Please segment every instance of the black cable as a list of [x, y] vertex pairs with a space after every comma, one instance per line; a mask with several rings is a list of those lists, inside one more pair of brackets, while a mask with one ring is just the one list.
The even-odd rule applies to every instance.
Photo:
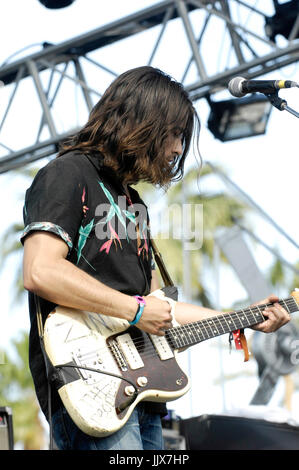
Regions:
[[[136, 398], [138, 394], [138, 390], [134, 383], [128, 379], [118, 375], [111, 372], [100, 371], [100, 370], [83, 366], [74, 365], [66, 364], [60, 364], [62, 365], [52, 366], [56, 369], [71, 368], [87, 370], [93, 372], [101, 373], [107, 375], [126, 381], [132, 385], [134, 389], [134, 393], [132, 397], [126, 402], [118, 408], [121, 412], [122, 411], [132, 404]], [[49, 445], [49, 449], [53, 451], [53, 425], [52, 421], [51, 398], [51, 389], [50, 380], [48, 380], [48, 403], [49, 425], [49, 438], [50, 440]]]
[[99, 373], [111, 376], [125, 381], [132, 385], [134, 389], [134, 393], [133, 397], [131, 397], [128, 404], [126, 404], [120, 408], [119, 408], [121, 411], [128, 407], [135, 399], [138, 394], [138, 390], [136, 386], [132, 381], [117, 374], [110, 372], [103, 371], [96, 369], [83, 366], [74, 365], [68, 364], [61, 364], [53, 367], [57, 369], [67, 368], [71, 368], [87, 370], [93, 372]]
[[53, 450], [53, 435], [52, 416], [52, 411], [51, 400], [52, 396], [51, 391], [51, 385], [48, 379], [48, 407], [49, 425], [49, 449], [52, 450]]

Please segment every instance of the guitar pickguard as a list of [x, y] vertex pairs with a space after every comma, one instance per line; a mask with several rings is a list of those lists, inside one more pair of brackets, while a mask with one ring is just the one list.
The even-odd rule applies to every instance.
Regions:
[[[158, 347], [154, 344], [157, 342], [152, 340], [151, 336], [134, 327], [130, 327], [123, 336], [129, 335], [137, 347], [137, 356], [134, 361], [134, 367], [127, 361], [126, 373], [123, 376], [135, 385], [139, 394], [146, 395], [145, 401], [154, 401], [163, 402], [177, 398], [181, 390], [185, 389], [188, 385], [188, 378], [178, 365], [175, 354], [171, 351], [164, 337], [160, 337], [166, 342], [167, 347], [162, 348], [162, 340]], [[119, 387], [115, 402], [116, 409], [118, 410], [119, 416], [123, 417], [128, 410], [122, 410], [123, 404], [127, 402], [130, 395], [130, 390], [133, 392], [128, 381], [123, 380]], [[108, 345], [123, 335], [122, 334], [111, 337], [107, 341]], [[163, 358], [163, 352], [165, 358], [161, 360], [161, 354]], [[140, 366], [135, 367], [136, 363]], [[122, 342], [118, 341], [118, 344]]]
[[45, 344], [47, 353], [53, 365], [74, 364], [80, 378], [67, 383], [59, 389], [59, 393], [68, 412], [78, 427], [88, 434], [98, 436], [103, 436], [113, 433], [126, 422], [136, 405], [142, 400], [165, 402], [179, 397], [188, 390], [188, 378], [179, 367], [174, 353], [165, 341], [149, 335], [134, 327], [129, 327], [128, 322], [116, 318], [59, 307], [49, 315], [45, 324]]

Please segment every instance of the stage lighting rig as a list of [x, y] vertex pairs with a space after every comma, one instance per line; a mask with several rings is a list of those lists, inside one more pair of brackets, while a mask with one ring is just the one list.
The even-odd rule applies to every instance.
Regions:
[[[291, 0], [284, 3], [279, 3], [278, 0], [273, 0], [274, 5], [275, 13], [272, 17], [266, 17], [265, 22], [265, 32], [267, 36], [271, 41], [275, 42], [275, 38], [277, 35], [281, 35], [288, 39], [291, 33], [294, 39], [299, 37], [299, 23], [297, 19], [299, 12], [299, 0]], [[293, 29], [295, 25], [295, 29], [292, 34]]]
[[207, 100], [211, 109], [207, 124], [210, 131], [215, 137], [223, 142], [260, 135], [265, 134], [268, 121], [271, 110], [271, 105], [269, 101], [265, 96], [259, 95], [253, 95], [248, 97], [239, 99], [233, 99], [222, 101], [212, 101], [210, 97]]
[[47, 8], [52, 9], [58, 9], [67, 7], [71, 5], [76, 0], [39, 0], [39, 2]]

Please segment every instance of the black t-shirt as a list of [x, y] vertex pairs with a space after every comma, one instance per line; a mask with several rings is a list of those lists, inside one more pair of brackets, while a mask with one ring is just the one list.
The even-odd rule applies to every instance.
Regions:
[[[67, 259], [78, 267], [108, 286], [128, 295], [146, 295], [150, 292], [151, 272], [153, 265], [147, 208], [135, 189], [129, 188], [130, 199], [126, 196], [122, 186], [107, 168], [102, 167], [100, 155], [91, 156], [76, 152], [70, 152], [53, 160], [38, 172], [31, 186], [26, 193], [24, 208], [24, 222], [25, 228], [21, 238], [22, 243], [26, 236], [34, 231], [45, 231], [53, 233], [65, 241], [69, 248]], [[36, 316], [36, 307], [33, 294], [29, 292], [29, 310], [31, 323], [29, 349], [29, 364], [42, 412], [48, 417], [48, 388], [45, 367], [38, 334]], [[56, 305], [40, 298], [43, 322]], [[153, 412], [165, 413], [165, 406], [157, 403], [147, 403], [148, 408]], [[52, 412], [54, 413], [61, 402], [57, 391], [52, 390]]]

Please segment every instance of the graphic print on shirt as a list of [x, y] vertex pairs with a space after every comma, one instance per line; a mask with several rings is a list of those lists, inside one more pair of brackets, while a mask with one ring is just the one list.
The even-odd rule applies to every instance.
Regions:
[[117, 219], [121, 225], [127, 242], [130, 243], [130, 238], [126, 221], [127, 218], [130, 224], [133, 224], [134, 228], [134, 238], [137, 238], [137, 252], [138, 256], [146, 254], [146, 258], [148, 258], [148, 245], [146, 235], [149, 229], [146, 219], [142, 221], [142, 228], [140, 231], [139, 223], [134, 212], [134, 207], [132, 202], [127, 196], [122, 196], [124, 201], [126, 200], [132, 211], [127, 210], [126, 207], [121, 208], [115, 201], [112, 195], [102, 182], [98, 181], [101, 187], [110, 204], [110, 207], [106, 217], [97, 224], [107, 224], [109, 231], [109, 239], [104, 243], [99, 251], [108, 254], [113, 243], [116, 250], [119, 246], [122, 248], [121, 238], [112, 225], [111, 221]]

